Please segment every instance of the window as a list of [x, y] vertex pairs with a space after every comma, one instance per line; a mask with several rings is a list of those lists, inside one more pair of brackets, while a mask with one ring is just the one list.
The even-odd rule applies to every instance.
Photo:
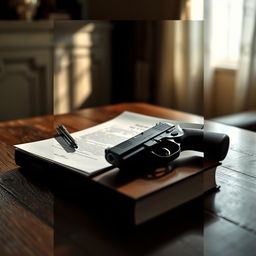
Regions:
[[211, 61], [215, 67], [220, 67], [237, 68], [239, 58], [240, 46], [241, 33], [243, 17], [243, 4], [244, 0], [209, 0], [208, 13], [209, 17], [210, 41]]

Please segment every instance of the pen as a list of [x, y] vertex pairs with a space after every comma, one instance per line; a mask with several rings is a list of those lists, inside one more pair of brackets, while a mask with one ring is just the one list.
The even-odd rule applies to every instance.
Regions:
[[56, 129], [59, 135], [61, 135], [72, 148], [78, 148], [78, 146], [74, 139], [69, 133], [65, 127], [64, 125], [59, 125]]

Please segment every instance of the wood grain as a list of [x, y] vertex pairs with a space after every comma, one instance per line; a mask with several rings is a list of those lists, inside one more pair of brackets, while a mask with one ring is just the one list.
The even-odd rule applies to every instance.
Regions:
[[14, 148], [12, 146], [8, 145], [5, 143], [0, 141], [0, 173], [10, 170], [17, 167], [14, 160]]
[[232, 222], [215, 216], [214, 214], [205, 213], [204, 238], [204, 255], [211, 256], [221, 255], [226, 256], [235, 256], [233, 255], [242, 256], [244, 255], [249, 256], [255, 256], [256, 246], [255, 241], [255, 235]]
[[90, 120], [97, 122], [104, 122], [110, 119], [115, 117], [124, 111], [129, 111], [149, 115], [157, 117], [175, 120], [179, 120], [185, 122], [203, 123], [204, 121], [203, 117], [182, 112], [156, 106], [143, 103], [123, 103], [119, 104], [101, 107], [89, 109], [82, 110], [75, 112], [77, 114]]
[[75, 113], [74, 114], [56, 115], [54, 118], [54, 122], [57, 123], [64, 124], [66, 128], [67, 128], [69, 132], [73, 132], [88, 128], [96, 125], [97, 123], [97, 122], [83, 118]]
[[223, 162], [222, 165], [231, 171], [239, 172], [248, 176], [251, 176], [256, 178], [256, 155], [249, 154], [245, 152], [237, 151], [232, 149], [232, 144], [231, 147], [226, 158]]
[[[114, 105], [85, 109], [62, 115], [40, 117], [0, 123], [0, 255], [52, 255], [54, 246], [56, 255], [135, 255], [165, 256], [174, 255], [223, 255], [227, 256], [254, 255], [256, 248], [256, 202], [255, 198], [256, 188], [256, 137], [255, 133], [222, 124], [206, 121], [205, 125], [206, 129], [217, 132], [227, 133], [230, 137], [231, 143], [229, 152], [221, 167], [217, 168], [216, 180], [221, 187], [219, 191], [205, 196], [204, 204], [195, 205], [190, 203], [181, 207], [134, 230], [116, 230], [111, 223], [105, 224], [87, 203], [86, 199], [91, 198], [91, 194], [85, 193], [81, 195], [69, 193], [69, 197], [63, 197], [63, 194], [53, 194], [45, 179], [33, 170], [33, 175], [16, 168], [13, 157], [14, 149], [12, 145], [52, 137], [55, 133], [54, 126], [56, 122], [64, 124], [70, 132], [84, 129], [113, 118], [124, 111], [131, 111], [163, 118], [178, 120], [185, 122], [192, 122], [203, 123], [202, 117], [143, 103], [123, 103]], [[55, 242], [53, 245], [53, 232], [55, 232]], [[63, 185], [66, 193], [69, 187]]]
[[217, 184], [221, 186], [219, 192], [210, 194], [205, 198], [205, 209], [215, 215], [236, 224], [238, 226], [256, 235], [256, 202], [255, 198], [256, 190], [256, 179], [239, 172], [232, 171], [224, 167], [218, 167], [217, 170], [217, 177], [216, 175]]
[[37, 177], [36, 173], [29, 174], [22, 170], [17, 168], [9, 171], [5, 173], [0, 176], [0, 186], [3, 188], [19, 201], [23, 205], [24, 205], [39, 218], [53, 228], [54, 223], [53, 218], [53, 196], [48, 187], [44, 184], [46, 181], [43, 182], [41, 175]]
[[22, 206], [16, 199], [3, 189], [0, 187], [0, 255], [7, 256], [36, 256], [34, 255], [43, 256], [48, 256], [52, 255], [53, 249], [53, 230], [47, 225], [39, 219], [31, 212]]
[[2, 141], [10, 145], [13, 145], [21, 143], [25, 143], [44, 139], [51, 138], [53, 135], [53, 133], [48, 132], [40, 130], [38, 128], [20, 124], [16, 126], [14, 125], [10, 126], [10, 125], [4, 127], [0, 127], [0, 133], [2, 133], [1, 137], [1, 141]]

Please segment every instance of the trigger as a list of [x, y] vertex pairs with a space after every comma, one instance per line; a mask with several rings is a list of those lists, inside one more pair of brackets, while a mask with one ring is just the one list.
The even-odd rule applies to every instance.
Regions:
[[171, 151], [167, 148], [165, 147], [161, 147], [157, 149], [158, 150], [153, 152], [156, 154], [162, 156], [170, 156], [171, 155]]

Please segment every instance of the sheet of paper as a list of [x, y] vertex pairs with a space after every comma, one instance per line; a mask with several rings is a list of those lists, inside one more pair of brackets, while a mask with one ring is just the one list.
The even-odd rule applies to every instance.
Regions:
[[[48, 160], [67, 167], [76, 171], [81, 172], [87, 175], [91, 175], [105, 168], [110, 167], [110, 165], [105, 159], [104, 152], [107, 147], [111, 147], [136, 135], [160, 122], [164, 122], [177, 123], [177, 121], [167, 120], [129, 112], [123, 112], [122, 114], [111, 120], [87, 129], [76, 132], [71, 134], [78, 144], [78, 149], [74, 150], [70, 149], [69, 146], [65, 146], [65, 142], [61, 143], [61, 138], [55, 138], [17, 145], [14, 145], [19, 149]], [[198, 124], [183, 124], [182, 127], [187, 127], [202, 128], [202, 125]]]

